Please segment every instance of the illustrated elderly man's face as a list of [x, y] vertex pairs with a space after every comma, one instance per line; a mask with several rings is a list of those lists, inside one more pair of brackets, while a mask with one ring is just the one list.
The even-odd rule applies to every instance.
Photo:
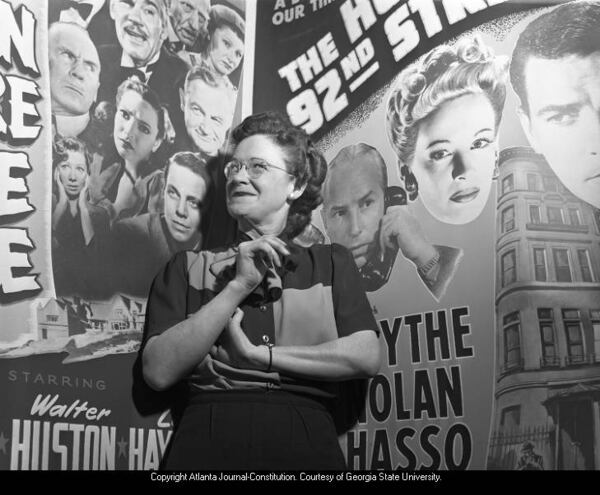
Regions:
[[171, 5], [170, 14], [171, 24], [179, 40], [185, 44], [188, 49], [191, 49], [198, 38], [202, 39], [207, 37], [207, 28], [210, 11], [210, 0], [172, 0]]
[[49, 41], [49, 54], [50, 86], [52, 110], [54, 114], [71, 116], [82, 115], [88, 113], [97, 96], [99, 86], [100, 64], [96, 48], [85, 30], [77, 26], [68, 24], [56, 25], [50, 30]]
[[181, 90], [181, 102], [186, 130], [197, 149], [211, 156], [215, 156], [225, 141], [226, 134], [231, 125], [234, 111], [234, 105], [233, 96], [229, 89], [224, 87], [212, 87], [200, 79], [194, 79], [189, 83], [186, 91]]
[[132, 58], [137, 66], [146, 65], [159, 51], [167, 35], [166, 24], [166, 9], [165, 0], [111, 0], [110, 7], [110, 14], [115, 23], [117, 38], [124, 52]]
[[536, 151], [544, 155], [550, 166], [562, 182], [572, 193], [596, 207], [600, 207], [600, 50], [588, 56], [569, 55], [555, 60], [532, 57], [526, 62], [524, 73], [528, 112], [522, 108], [519, 112], [523, 128], [530, 142]]
[[361, 163], [359, 158], [354, 161], [337, 164], [328, 174], [327, 184], [323, 191], [323, 208], [321, 212], [323, 221], [328, 235], [331, 241], [343, 245], [351, 251], [359, 269], [367, 262], [369, 252], [378, 241], [376, 237], [384, 211], [384, 192], [381, 182], [381, 174], [377, 166], [371, 163]]

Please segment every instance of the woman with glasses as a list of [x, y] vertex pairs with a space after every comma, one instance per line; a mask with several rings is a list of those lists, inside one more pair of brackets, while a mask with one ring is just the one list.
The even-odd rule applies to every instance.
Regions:
[[278, 114], [268, 113], [250, 116], [232, 132], [233, 158], [225, 165], [227, 208], [240, 227], [235, 244], [217, 250], [178, 253], [155, 279], [148, 301], [147, 326], [141, 353], [145, 381], [155, 390], [168, 390], [184, 381], [187, 399], [164, 465], [165, 469], [244, 469], [346, 469], [329, 407], [336, 398], [341, 381], [372, 376], [378, 371], [380, 358], [376, 324], [350, 252], [338, 245], [314, 245], [307, 248], [294, 244], [294, 239], [309, 224], [312, 212], [321, 202], [320, 188], [326, 173], [326, 162], [306, 133]]

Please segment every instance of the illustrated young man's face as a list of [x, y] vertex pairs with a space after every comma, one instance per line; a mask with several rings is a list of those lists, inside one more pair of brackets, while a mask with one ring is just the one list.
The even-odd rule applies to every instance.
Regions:
[[167, 35], [164, 2], [167, 0], [111, 0], [110, 7], [110, 14], [115, 23], [115, 27], [118, 40], [125, 53], [131, 57], [137, 66], [146, 65], [159, 51]]
[[164, 216], [167, 227], [172, 238], [178, 242], [183, 243], [188, 242], [198, 235], [201, 219], [201, 207], [207, 191], [207, 187], [203, 178], [188, 168], [176, 163], [171, 163], [167, 175], [164, 193]]
[[572, 193], [596, 207], [600, 207], [600, 51], [587, 56], [570, 55], [554, 60], [532, 57], [526, 63], [524, 72], [528, 111], [520, 110], [521, 122], [530, 142], [536, 151], [544, 155], [550, 166], [562, 182]]
[[359, 269], [366, 263], [369, 252], [377, 241], [376, 236], [382, 218], [384, 214], [384, 193], [381, 183], [381, 173], [374, 164], [363, 164], [356, 162], [339, 164], [333, 168], [326, 187], [323, 192], [323, 208], [321, 213], [327, 233], [331, 241], [342, 245], [350, 250]]
[[49, 54], [50, 86], [52, 110], [55, 114], [74, 116], [88, 113], [97, 96], [99, 84], [100, 64], [96, 48], [86, 33], [78, 27], [66, 25], [52, 30], [49, 39]]
[[179, 40], [185, 44], [188, 49], [191, 49], [198, 38], [205, 38], [207, 35], [207, 28], [210, 11], [210, 0], [171, 0], [171, 7], [170, 14], [171, 24]]
[[227, 88], [210, 86], [200, 79], [195, 79], [188, 84], [187, 91], [181, 91], [181, 101], [185, 125], [188, 135], [192, 140], [197, 149], [211, 156], [215, 156], [225, 140], [226, 134], [231, 125], [234, 111], [232, 96], [227, 93]]

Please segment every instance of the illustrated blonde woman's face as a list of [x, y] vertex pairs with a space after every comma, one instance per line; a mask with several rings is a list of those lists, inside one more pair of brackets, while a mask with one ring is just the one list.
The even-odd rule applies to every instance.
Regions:
[[497, 154], [497, 142], [494, 111], [486, 95], [477, 93], [462, 96], [445, 103], [437, 110], [420, 124], [413, 161], [408, 166], [418, 182], [418, 194], [428, 211], [440, 221], [451, 224], [465, 224], [477, 218], [485, 206], [490, 192]]

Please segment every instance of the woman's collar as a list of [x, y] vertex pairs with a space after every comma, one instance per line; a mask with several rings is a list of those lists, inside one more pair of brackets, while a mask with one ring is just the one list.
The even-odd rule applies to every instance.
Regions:
[[[256, 240], [264, 235], [260, 233], [255, 229], [250, 229], [246, 230], [238, 229], [235, 240], [236, 245], [242, 242], [246, 242], [252, 240]], [[290, 244], [292, 240], [287, 233], [283, 230], [277, 237], [284, 241], [286, 244]]]

